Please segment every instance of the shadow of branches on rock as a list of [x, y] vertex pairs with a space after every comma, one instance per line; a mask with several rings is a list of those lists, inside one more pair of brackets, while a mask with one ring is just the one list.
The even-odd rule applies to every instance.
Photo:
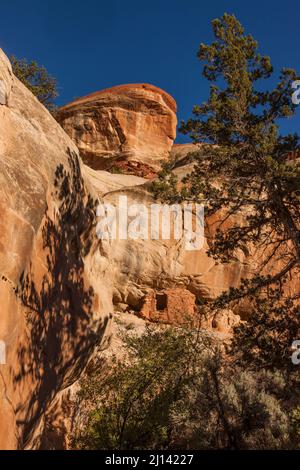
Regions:
[[93, 244], [93, 232], [96, 218], [95, 214], [96, 202], [86, 190], [82, 176], [78, 156], [69, 150], [68, 155], [69, 167], [68, 171], [61, 163], [57, 168], [55, 174], [53, 200], [58, 201], [58, 208], [51, 212], [47, 209], [42, 230], [43, 249], [46, 254], [47, 272], [37, 286], [32, 268], [22, 274], [17, 293], [23, 305], [27, 308], [28, 343], [20, 347], [18, 353], [20, 371], [15, 377], [15, 383], [23, 381], [25, 377], [32, 382], [32, 395], [29, 401], [17, 410], [22, 419], [17, 423], [22, 427], [23, 447], [31, 437], [37, 423], [50, 401], [58, 391], [72, 384], [78, 377], [85, 366], [95, 345], [101, 342], [108, 318], [101, 322], [94, 320], [93, 309], [97, 308], [99, 300], [92, 287], [88, 284], [85, 274], [84, 258], [89, 254]]

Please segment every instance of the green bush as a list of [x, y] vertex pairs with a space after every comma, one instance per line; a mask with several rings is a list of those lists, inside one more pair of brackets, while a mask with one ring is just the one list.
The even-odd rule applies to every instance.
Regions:
[[31, 91], [37, 98], [50, 112], [54, 112], [56, 108], [55, 104], [55, 100], [58, 96], [56, 79], [49, 74], [44, 66], [40, 66], [36, 61], [31, 61], [29, 62], [25, 59], [19, 59], [14, 56], [10, 57], [14, 75]]
[[281, 375], [263, 371], [256, 373], [244, 370], [223, 357], [222, 345], [207, 333], [185, 329], [168, 328], [163, 330], [149, 327], [142, 337], [129, 335], [124, 339], [128, 355], [127, 361], [115, 361], [107, 377], [103, 379], [103, 373], [96, 368], [82, 381], [79, 395], [80, 407], [88, 410], [85, 422], [78, 426], [74, 436], [74, 447], [82, 449], [190, 449], [253, 449], [284, 448], [288, 445], [289, 431], [289, 421], [281, 403], [281, 398], [285, 384]]

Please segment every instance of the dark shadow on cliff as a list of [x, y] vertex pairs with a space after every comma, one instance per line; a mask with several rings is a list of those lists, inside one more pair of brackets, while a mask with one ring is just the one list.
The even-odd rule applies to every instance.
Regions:
[[35, 426], [51, 400], [57, 392], [74, 382], [84, 368], [95, 345], [101, 342], [107, 323], [107, 319], [100, 324], [93, 320], [93, 306], [100, 299], [96, 299], [92, 287], [84, 283], [84, 257], [88, 255], [92, 247], [96, 204], [85, 188], [77, 154], [68, 151], [69, 170], [60, 165], [56, 169], [55, 175], [53, 200], [59, 202], [55, 217], [47, 209], [42, 230], [43, 248], [47, 255], [47, 271], [38, 288], [31, 268], [21, 276], [17, 294], [27, 309], [28, 344], [21, 347], [18, 352], [19, 364], [19, 372], [15, 377], [15, 384], [25, 379], [33, 382], [33, 392], [29, 402], [23, 405], [16, 411], [23, 420], [18, 422], [22, 430], [22, 448], [32, 436]]

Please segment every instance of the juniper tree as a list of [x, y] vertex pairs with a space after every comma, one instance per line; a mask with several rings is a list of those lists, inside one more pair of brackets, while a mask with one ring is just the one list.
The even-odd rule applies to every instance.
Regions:
[[[271, 289], [273, 293], [264, 316], [259, 309], [251, 308], [252, 342], [259, 341], [259, 334], [264, 334], [266, 325], [273, 324], [274, 337], [279, 334], [281, 338], [290, 338], [289, 325], [295, 335], [299, 330], [299, 309], [296, 304], [300, 296], [300, 282], [295, 289], [288, 302], [280, 301], [283, 286], [287, 278], [296, 280], [299, 276], [300, 260], [300, 160], [290, 158], [299, 152], [299, 135], [281, 136], [277, 120], [293, 116], [296, 108], [292, 101], [292, 82], [297, 79], [296, 71], [282, 68], [277, 86], [268, 92], [264, 83], [272, 76], [273, 70], [269, 57], [260, 55], [257, 43], [251, 35], [247, 35], [235, 16], [225, 14], [212, 22], [215, 39], [210, 45], [201, 44], [197, 56], [203, 63], [203, 75], [210, 83], [210, 93], [207, 101], [194, 107], [192, 117], [186, 122], [182, 122], [180, 130], [196, 143], [201, 143], [200, 150], [193, 153], [194, 169], [184, 178], [179, 190], [177, 178], [170, 173], [170, 163], [166, 165], [154, 190], [159, 196], [172, 202], [186, 200], [204, 203], [207, 216], [218, 213], [217, 229], [210, 241], [209, 255], [225, 263], [252, 252], [252, 263], [256, 262], [256, 274], [241, 283], [240, 287], [225, 293], [215, 302], [214, 306], [224, 305], [250, 295], [259, 303], [260, 296], [265, 303]], [[282, 315], [293, 316], [294, 322], [278, 321], [279, 311]], [[274, 301], [274, 294], [280, 304], [275, 312], [270, 303]], [[267, 313], [276, 315], [276, 323]], [[273, 344], [267, 341], [259, 344], [260, 349], [263, 344]], [[243, 342], [245, 337], [248, 328], [244, 328]]]
[[56, 108], [55, 105], [55, 98], [58, 96], [56, 79], [49, 74], [44, 66], [40, 66], [36, 61], [31, 61], [29, 62], [25, 59], [19, 59], [12, 55], [11, 60], [13, 72], [17, 77], [37, 98], [50, 112], [54, 112]]

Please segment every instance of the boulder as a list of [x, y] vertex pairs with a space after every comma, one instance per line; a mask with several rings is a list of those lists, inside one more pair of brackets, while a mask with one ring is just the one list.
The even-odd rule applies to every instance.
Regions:
[[176, 134], [176, 104], [173, 98], [166, 92], [152, 85], [146, 84], [127, 84], [103, 90], [78, 99], [62, 107], [58, 112], [57, 118], [61, 125], [77, 146], [85, 163], [94, 169], [99, 170], [109, 169], [119, 172], [132, 174], [142, 177], [152, 178], [160, 168], [160, 162], [168, 157]]

